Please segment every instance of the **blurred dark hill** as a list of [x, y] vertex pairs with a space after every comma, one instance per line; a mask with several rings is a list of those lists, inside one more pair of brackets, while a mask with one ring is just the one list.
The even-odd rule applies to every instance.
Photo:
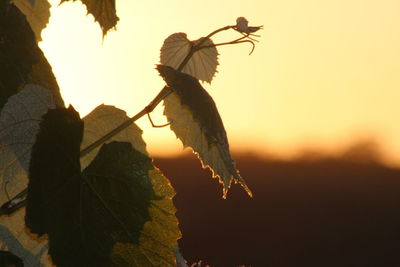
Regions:
[[386, 168], [370, 161], [351, 161], [347, 156], [340, 159], [301, 159], [290, 162], [267, 160], [244, 154], [234, 155], [238, 168], [255, 195], [251, 200], [238, 185], [233, 185], [226, 201], [221, 198], [222, 193], [221, 188], [216, 179], [211, 179], [209, 170], [202, 170], [200, 164], [193, 154], [175, 158], [156, 158], [155, 163], [171, 181], [177, 192], [175, 203], [183, 237], [180, 241], [181, 250], [188, 262], [194, 262], [200, 259], [214, 267], [236, 266], [240, 264], [252, 265], [254, 267], [298, 267], [302, 266], [313, 267], [345, 266], [360, 267], [372, 266], [377, 267], [400, 266], [400, 170]]

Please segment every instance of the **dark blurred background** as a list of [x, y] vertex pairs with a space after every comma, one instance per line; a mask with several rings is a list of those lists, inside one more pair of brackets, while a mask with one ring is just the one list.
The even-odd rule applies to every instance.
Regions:
[[254, 198], [250, 199], [238, 184], [232, 185], [226, 200], [222, 199], [222, 191], [221, 186], [216, 179], [211, 179], [210, 171], [201, 169], [201, 165], [194, 154], [187, 154], [174, 158], [156, 158], [155, 163], [171, 181], [178, 194], [174, 199], [183, 237], [179, 242], [183, 256], [191, 263], [201, 260], [212, 267], [229, 267], [243, 265], [257, 267], [339, 266], [366, 267], [400, 266], [400, 170], [386, 167], [378, 163], [368, 149], [358, 148], [349, 151], [340, 157], [331, 158], [310, 154], [291, 161], [286, 161], [261, 158], [249, 153], [235, 154], [234, 158], [241, 173], [254, 193]]

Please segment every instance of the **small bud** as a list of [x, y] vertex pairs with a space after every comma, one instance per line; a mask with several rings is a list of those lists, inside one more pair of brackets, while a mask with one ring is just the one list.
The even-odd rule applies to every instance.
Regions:
[[242, 17], [238, 17], [236, 21], [237, 22], [236, 27], [236, 28], [238, 31], [247, 33], [248, 27], [248, 22], [246, 18]]
[[252, 26], [250, 27], [249, 28], [247, 19], [243, 17], [238, 17], [236, 21], [236, 30], [243, 33], [250, 34], [255, 32], [262, 28], [264, 26]]

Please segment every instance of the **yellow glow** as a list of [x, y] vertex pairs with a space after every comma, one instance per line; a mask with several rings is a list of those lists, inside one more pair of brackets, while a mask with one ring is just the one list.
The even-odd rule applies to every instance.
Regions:
[[[65, 102], [73, 104], [84, 116], [100, 103], [116, 105], [132, 115], [144, 107], [164, 85], [154, 69], [159, 60], [159, 50], [165, 38], [175, 32], [187, 32], [189, 38], [196, 39], [219, 27], [234, 23], [237, 16], [245, 16], [252, 25], [264, 25], [265, 29], [253, 55], [248, 56], [249, 48], [246, 44], [219, 48], [221, 65], [217, 76], [211, 85], [206, 87], [217, 103], [233, 148], [245, 149], [291, 156], [307, 145], [332, 151], [339, 150], [352, 141], [360, 137], [371, 136], [378, 138], [386, 155], [388, 163], [400, 166], [400, 15], [400, 0], [352, 0], [322, 1], [318, 0], [250, 1], [229, 0], [184, 1], [180, 0], [162, 1], [126, 1], [119, 0], [116, 5], [120, 21], [117, 26], [117, 31], [108, 33], [103, 42], [100, 29], [91, 16], [86, 16], [86, 9], [78, 2], [67, 2], [56, 8], [59, 1], [51, 1], [54, 6], [49, 26], [44, 32], [41, 46], [52, 66], [61, 88]], [[144, 118], [137, 123], [142, 127], [151, 152], [164, 154], [173, 153], [181, 149], [180, 144], [168, 129], [152, 129]], [[165, 121], [160, 107], [153, 119], [161, 124]]]

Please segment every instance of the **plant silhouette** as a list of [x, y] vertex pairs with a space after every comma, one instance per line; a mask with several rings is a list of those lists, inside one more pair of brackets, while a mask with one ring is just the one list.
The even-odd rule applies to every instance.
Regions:
[[[176, 33], [167, 37], [161, 49], [160, 64], [157, 68], [167, 83], [149, 104], [129, 119], [124, 112], [114, 107], [101, 105], [82, 119], [72, 106], [66, 108], [51, 68], [37, 44], [41, 39], [41, 32], [48, 22], [50, 6], [46, 0], [0, 0], [0, 112], [0, 172], [1, 192], [0, 225], [12, 234], [0, 238], [0, 246], [18, 256], [29, 266], [41, 261], [45, 267], [54, 264], [58, 266], [168, 266], [176, 265], [177, 241], [181, 237], [172, 200], [175, 193], [169, 182], [154, 165], [146, 150], [141, 131], [134, 122], [145, 115], [149, 115], [160, 102], [164, 100], [165, 112], [171, 128], [186, 146], [190, 146], [199, 157], [204, 167], [210, 168], [223, 186], [224, 199], [232, 182], [239, 182], [251, 197], [251, 192], [240, 175], [230, 154], [227, 136], [220, 116], [213, 100], [200, 84], [199, 80], [211, 83], [219, 64], [217, 47], [245, 43], [252, 44], [251, 54], [255, 46], [256, 33], [262, 26], [249, 26], [246, 18], [238, 18], [236, 24], [222, 27], [196, 40], [188, 40], [185, 33]], [[104, 38], [110, 29], [114, 29], [119, 20], [114, 0], [81, 0], [101, 27]], [[236, 39], [220, 43], [214, 43], [211, 38], [222, 31], [234, 31], [240, 36]], [[42, 252], [48, 248], [49, 259]], [[35, 259], [28, 255], [38, 255]], [[171, 109], [171, 103], [177, 104]]]

